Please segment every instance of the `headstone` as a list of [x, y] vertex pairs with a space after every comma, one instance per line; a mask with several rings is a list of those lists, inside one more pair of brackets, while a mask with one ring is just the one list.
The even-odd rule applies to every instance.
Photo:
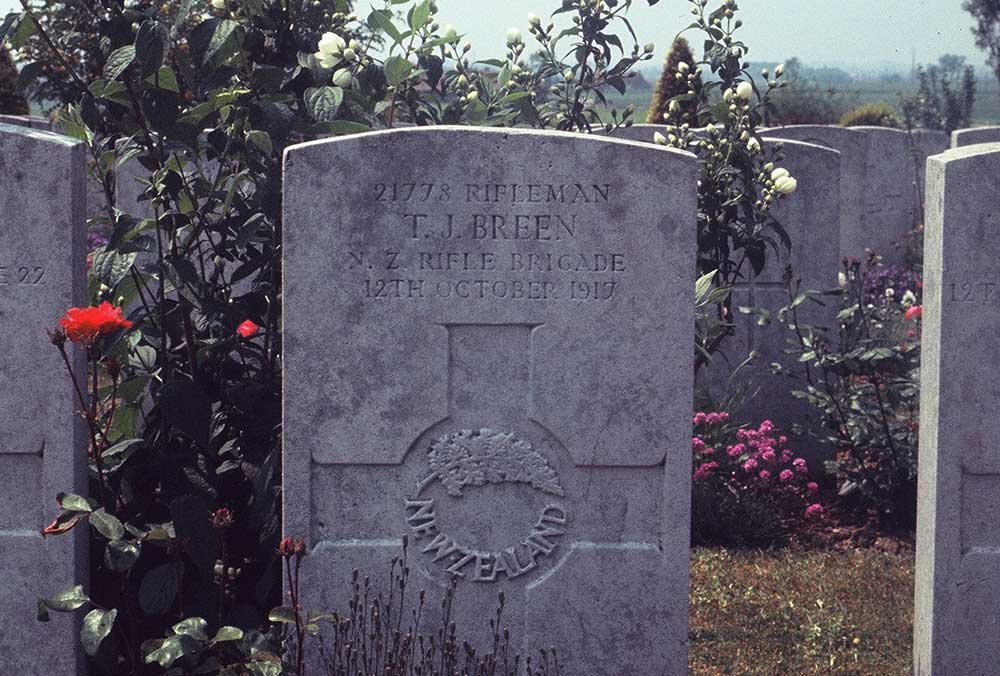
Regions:
[[963, 147], [969, 145], [1000, 142], [1000, 126], [989, 126], [957, 130], [952, 133], [951, 142], [953, 148]]
[[915, 667], [917, 676], [963, 675], [1000, 676], [996, 650], [1000, 627], [1000, 464], [996, 440], [1000, 437], [1000, 389], [993, 366], [1000, 357], [1000, 196], [1000, 143], [953, 149], [928, 161], [928, 219], [925, 232], [924, 296], [921, 387], [915, 627]]
[[854, 250], [844, 252], [851, 256], [862, 258], [866, 247], [881, 255], [887, 264], [900, 264], [906, 259], [903, 243], [907, 237], [922, 220], [922, 184], [918, 185], [918, 176], [922, 181], [924, 156], [916, 149], [913, 137], [905, 131], [893, 128], [860, 126], [849, 128], [864, 132], [869, 138], [869, 150], [866, 168], [866, 192], [863, 200], [865, 236], [862, 241], [852, 243]]
[[[828, 290], [836, 287], [840, 265], [840, 153], [830, 148], [794, 141], [780, 141], [764, 138], [764, 150], [768, 153], [780, 143], [784, 158], [780, 163], [798, 182], [797, 191], [779, 201], [774, 210], [775, 219], [788, 231], [792, 250], [782, 248], [779, 256], [770, 251], [766, 267], [761, 276], [738, 283], [733, 295], [734, 307], [752, 307], [769, 312], [773, 321], [760, 327], [755, 314], [736, 314], [736, 333], [725, 349], [725, 358], [720, 356], [712, 367], [715, 390], [723, 394], [733, 367], [742, 363], [753, 350], [759, 356], [738, 376], [740, 380], [752, 383], [757, 392], [738, 412], [739, 419], [757, 423], [770, 418], [793, 438], [796, 451], [815, 459], [820, 454], [811, 436], [791, 434], [792, 425], [812, 426], [816, 418], [815, 409], [790, 393], [797, 389], [805, 389], [801, 366], [794, 357], [784, 353], [791, 335], [777, 320], [777, 312], [791, 301], [784, 280], [784, 269], [789, 264], [795, 277], [801, 278], [801, 290]], [[808, 302], [796, 309], [803, 324], [831, 325], [835, 313], [827, 307]], [[787, 376], [774, 374], [769, 366], [779, 362], [787, 371]]]
[[41, 117], [26, 115], [0, 115], [0, 124], [5, 124], [42, 130], [45, 131], [52, 131], [52, 124], [48, 119]]
[[0, 573], [3, 583], [0, 623], [0, 661], [4, 673], [32, 676], [79, 673], [77, 630], [72, 616], [56, 613], [48, 626], [36, 622], [36, 599], [56, 593], [82, 581], [86, 563], [85, 534], [82, 528], [64, 536], [43, 539], [39, 531], [58, 514], [54, 496], [61, 491], [86, 494], [86, 445], [78, 417], [73, 387], [57, 350], [50, 344], [47, 333], [69, 307], [85, 303], [85, 146], [55, 134], [0, 124], [0, 273], [0, 471], [6, 479], [0, 493]]
[[821, 125], [795, 125], [766, 129], [761, 132], [766, 137], [799, 141], [831, 148], [841, 153], [841, 174], [840, 227], [841, 256], [860, 256], [866, 247], [868, 231], [864, 224], [864, 211], [868, 149], [868, 137], [862, 132], [842, 127]]
[[[613, 138], [645, 143], [650, 143], [654, 142], [654, 135], [658, 132], [667, 135], [667, 125], [659, 124], [637, 124], [630, 127], [624, 127], [615, 131], [612, 135]], [[695, 128], [691, 130], [699, 137], [705, 134], [704, 128]]]
[[506, 594], [506, 620], [523, 653], [556, 645], [567, 674], [655, 676], [686, 673], [696, 160], [687, 153], [596, 137], [550, 132], [439, 127], [381, 132], [294, 146], [285, 155], [284, 236], [285, 304], [284, 531], [310, 543], [303, 574], [311, 608], [343, 608], [351, 569], [384, 577], [405, 536], [411, 540], [409, 567], [433, 600], [458, 576], [454, 616], [460, 632], [483, 644], [499, 590]]

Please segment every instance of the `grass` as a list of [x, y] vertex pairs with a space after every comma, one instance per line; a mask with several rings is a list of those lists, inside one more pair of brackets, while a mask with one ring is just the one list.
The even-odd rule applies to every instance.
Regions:
[[758, 552], [698, 548], [692, 552], [690, 675], [779, 676], [818, 674], [862, 676], [906, 676], [910, 675], [914, 564], [912, 554], [894, 555], [871, 550], [841, 552], [790, 550]]

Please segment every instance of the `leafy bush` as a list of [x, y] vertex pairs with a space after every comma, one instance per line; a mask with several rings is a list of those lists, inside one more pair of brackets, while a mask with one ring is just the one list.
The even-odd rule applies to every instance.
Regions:
[[963, 65], [964, 57], [942, 57], [939, 64], [926, 67], [919, 67], [917, 73], [919, 85], [916, 95], [902, 98], [902, 106], [908, 128], [919, 127], [949, 132], [971, 126], [973, 109], [976, 95], [976, 78], [972, 65]]
[[700, 89], [699, 75], [695, 75], [696, 80], [689, 85], [688, 74], [694, 72], [696, 63], [687, 40], [679, 36], [674, 42], [666, 58], [663, 70], [654, 92], [646, 122], [653, 124], [661, 124], [668, 119], [668, 107], [671, 101], [677, 99], [679, 108], [675, 122], [698, 127], [698, 107], [696, 101], [686, 96], [692, 87], [696, 90]]
[[[773, 95], [765, 115], [767, 125], [778, 125], [818, 124], [823, 125], [836, 124], [847, 108], [847, 104], [834, 88], [822, 86], [805, 74], [800, 61], [796, 57], [785, 62], [785, 75], [788, 86]], [[761, 75], [766, 79], [771, 74], [766, 70]]]
[[18, 71], [7, 49], [0, 44], [0, 114], [9, 115], [26, 115], [30, 112], [27, 102], [17, 88]]
[[902, 123], [896, 110], [886, 102], [877, 102], [859, 106], [845, 113], [840, 120], [840, 126], [848, 127], [853, 126], [876, 126], [894, 128], [902, 128]]
[[808, 480], [808, 465], [804, 459], [798, 458], [787, 447], [788, 439], [776, 431], [772, 422], [765, 420], [756, 429], [733, 426], [726, 412], [699, 413], [694, 415], [693, 468], [692, 542], [697, 545], [769, 546], [785, 542], [790, 534], [802, 528], [805, 522], [821, 518], [824, 509], [816, 500], [819, 489], [817, 484]]
[[[876, 255], [870, 255], [864, 264], [855, 259], [845, 261], [841, 288], [823, 293], [800, 289], [796, 280], [789, 281], [789, 303], [776, 315], [789, 331], [789, 353], [797, 355], [807, 387], [794, 393], [814, 406], [821, 415], [822, 426], [810, 431], [838, 450], [835, 459], [827, 463], [827, 471], [837, 479], [841, 506], [846, 516], [883, 529], [911, 528], [915, 525], [918, 427], [921, 284], [919, 276], [905, 269], [882, 267]], [[831, 328], [806, 325], [799, 321], [797, 308], [808, 302], [820, 302], [824, 294], [839, 299], [837, 325]]]
[[[796, 189], [796, 180], [777, 164], [778, 153], [765, 154], [759, 131], [771, 94], [785, 85], [781, 65], [762, 90], [755, 85], [746, 57], [749, 49], [736, 35], [744, 23], [735, 17], [739, 9], [737, 0], [724, 0], [718, 8], [710, 11], [704, 1], [692, 0], [689, 11], [696, 18], [689, 29], [701, 32], [705, 40], [705, 58], [687, 73], [685, 97], [697, 102], [699, 120], [707, 124], [705, 136], [697, 135], [683, 116], [678, 98], [668, 103], [665, 133], [655, 135], [658, 143], [693, 152], [700, 160], [698, 204], [698, 272], [703, 292], [698, 294], [700, 308], [696, 330], [696, 369], [704, 368], [734, 331], [731, 290], [736, 283], [760, 275], [767, 265], [768, 252], [790, 247], [789, 235], [771, 212], [775, 203]], [[713, 74], [710, 80], [702, 82], [704, 68]]]

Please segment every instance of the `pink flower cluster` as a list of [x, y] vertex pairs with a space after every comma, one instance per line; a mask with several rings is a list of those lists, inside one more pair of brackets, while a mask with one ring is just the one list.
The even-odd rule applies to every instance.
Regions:
[[[775, 491], [799, 496], [808, 503], [819, 493], [819, 486], [815, 482], [807, 481], [809, 468], [805, 459], [798, 457], [787, 447], [788, 441], [786, 436], [778, 434], [773, 421], [765, 420], [756, 428], [743, 428], [735, 430], [735, 443], [732, 438], [732, 429], [725, 426], [730, 418], [728, 413], [710, 413], [698, 412], [694, 417], [695, 434], [692, 439], [692, 449], [695, 461], [693, 480], [698, 482], [718, 477], [737, 489]], [[806, 507], [806, 518], [819, 518], [823, 513], [823, 507], [817, 502]], [[724, 447], [724, 453], [718, 451]]]

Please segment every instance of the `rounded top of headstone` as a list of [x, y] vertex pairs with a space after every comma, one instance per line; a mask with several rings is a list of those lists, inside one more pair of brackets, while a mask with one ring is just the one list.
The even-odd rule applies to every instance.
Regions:
[[65, 135], [39, 129], [9, 124], [5, 124], [0, 120], [0, 138], [8, 135], [22, 139], [29, 139], [46, 143], [51, 143], [66, 147], [83, 146], [82, 142], [74, 138]]
[[1000, 156], [1000, 142], [991, 143], [973, 144], [949, 149], [942, 153], [931, 157], [930, 160], [944, 164], [952, 164], [963, 161], [968, 160], [978, 159], [983, 157]]
[[840, 151], [830, 147], [809, 141], [788, 138], [774, 137], [766, 132], [762, 134], [762, 139], [767, 148], [780, 144], [782, 148], [799, 154], [821, 156], [840, 156]]
[[863, 135], [863, 128], [851, 128], [834, 125], [803, 124], [799, 125], [790, 125], [764, 128], [760, 130], [760, 134], [765, 137], [784, 138], [803, 140], [807, 137], [859, 137]]
[[896, 128], [870, 125], [872, 126], [855, 126], [847, 127], [846, 129], [862, 132], [871, 135], [905, 137], [909, 133], [905, 130]]
[[977, 144], [1000, 142], [1000, 126], [985, 126], [980, 127], [961, 129], [952, 132], [952, 147], [959, 147], [968, 145]]
[[294, 145], [285, 150], [285, 162], [301, 155], [309, 155], [320, 152], [328, 146], [361, 145], [415, 141], [432, 138], [443, 139], [443, 143], [452, 143], [460, 150], [463, 144], [481, 143], [484, 139], [488, 143], [517, 143], [527, 145], [539, 143], [585, 146], [629, 146], [637, 152], [658, 153], [660, 162], [672, 155], [674, 160], [683, 163], [696, 162], [695, 155], [686, 151], [604, 135], [514, 128], [489, 128], [465, 126], [440, 125], [376, 131], [317, 140]]

